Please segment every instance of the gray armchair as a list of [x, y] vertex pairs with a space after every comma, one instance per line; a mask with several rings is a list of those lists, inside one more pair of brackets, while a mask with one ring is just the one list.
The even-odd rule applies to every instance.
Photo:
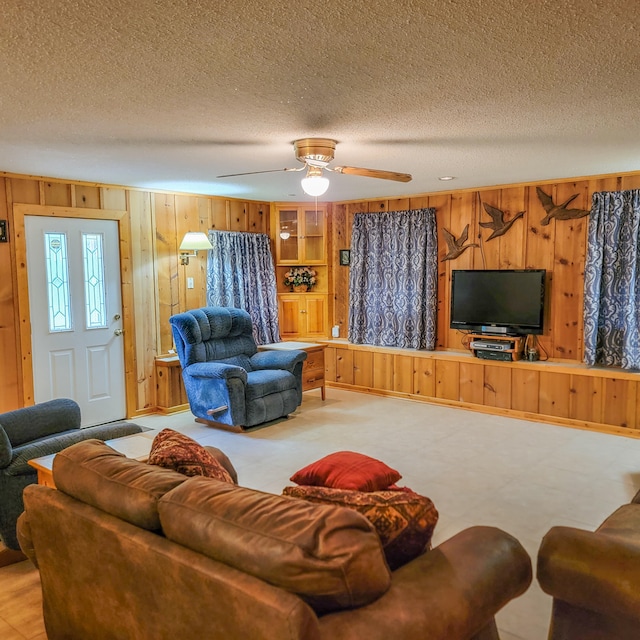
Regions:
[[174, 340], [182, 368], [183, 379], [191, 410], [198, 421], [215, 425], [220, 424], [241, 428], [253, 426], [285, 416], [294, 411], [302, 402], [302, 365], [307, 356], [305, 351], [295, 350], [259, 352], [253, 337], [251, 318], [245, 310], [223, 307], [205, 307], [175, 315], [170, 318]]
[[23, 509], [22, 491], [26, 486], [37, 482], [37, 471], [27, 463], [30, 459], [56, 453], [73, 444], [88, 439], [94, 438], [105, 440], [141, 432], [142, 428], [138, 425], [126, 422], [119, 422], [85, 428], [81, 428], [80, 409], [76, 402], [70, 399], [56, 399], [31, 406], [0, 414], [0, 539], [8, 549], [20, 550], [16, 534], [16, 522]]

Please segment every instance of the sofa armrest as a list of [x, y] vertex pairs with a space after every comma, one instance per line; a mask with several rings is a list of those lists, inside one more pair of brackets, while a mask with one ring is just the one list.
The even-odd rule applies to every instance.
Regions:
[[21, 445], [31, 441], [61, 432], [79, 428], [81, 425], [80, 408], [76, 402], [67, 398], [58, 398], [8, 412], [0, 415], [0, 423], [4, 429], [13, 447]]
[[423, 637], [432, 640], [449, 640], [453, 638], [470, 638], [491, 623], [497, 611], [528, 588], [532, 578], [531, 560], [520, 543], [504, 531], [491, 527], [472, 527], [461, 532], [432, 550], [420, 556], [394, 572], [390, 589], [378, 600], [360, 609], [329, 614], [319, 619], [323, 637], [339, 640], [406, 638]]
[[194, 378], [207, 378], [229, 380], [227, 379], [240, 378], [245, 385], [247, 381], [247, 372], [241, 367], [234, 365], [216, 362], [207, 362], [205, 363], [196, 363], [189, 366], [183, 371], [188, 375]]
[[35, 566], [37, 569], [38, 566], [30, 525], [26, 511], [23, 511], [18, 518], [16, 525], [16, 531], [19, 544], [21, 550]]
[[282, 369], [293, 373], [295, 367], [298, 363], [302, 363], [307, 357], [307, 352], [299, 350], [267, 350], [260, 351], [252, 356], [250, 360], [252, 366], [254, 370], [274, 369]]
[[10, 464], [13, 456], [13, 451], [11, 443], [4, 429], [0, 423], [0, 469], [5, 468]]
[[36, 474], [36, 470], [28, 464], [29, 460], [58, 452], [78, 442], [89, 439], [107, 440], [142, 432], [142, 427], [134, 423], [122, 422], [111, 423], [78, 429], [73, 429], [67, 432], [56, 434], [14, 449], [14, 457], [11, 464], [2, 472], [9, 476]]
[[538, 553], [537, 578], [543, 591], [555, 598], [579, 607], [610, 615], [622, 615], [640, 622], [640, 545], [637, 541], [638, 533], [632, 532], [628, 541], [618, 534], [614, 537], [598, 532], [591, 532], [574, 528], [557, 526], [550, 529], [543, 539]]

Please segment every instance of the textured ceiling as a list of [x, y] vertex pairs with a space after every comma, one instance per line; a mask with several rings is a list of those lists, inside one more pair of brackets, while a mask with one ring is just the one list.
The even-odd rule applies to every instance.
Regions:
[[[337, 139], [336, 164], [412, 173], [413, 181], [407, 184], [333, 173], [325, 200], [375, 198], [508, 183], [640, 170], [640, 3], [636, 0], [443, 0], [439, 2], [403, 0], [244, 1], [214, 0], [3, 0], [0, 25], [0, 171], [272, 201], [303, 200], [299, 173], [277, 173], [216, 180], [219, 174], [297, 167], [292, 142], [298, 138], [316, 136]], [[456, 175], [455, 182], [439, 182], [442, 175]]]

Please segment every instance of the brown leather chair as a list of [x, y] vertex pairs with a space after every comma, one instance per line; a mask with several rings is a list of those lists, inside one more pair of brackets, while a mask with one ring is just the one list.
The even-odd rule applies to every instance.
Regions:
[[549, 640], [638, 640], [640, 636], [640, 490], [631, 503], [620, 507], [593, 532], [567, 527], [553, 527], [543, 539], [538, 555], [537, 578], [543, 590], [554, 598]]

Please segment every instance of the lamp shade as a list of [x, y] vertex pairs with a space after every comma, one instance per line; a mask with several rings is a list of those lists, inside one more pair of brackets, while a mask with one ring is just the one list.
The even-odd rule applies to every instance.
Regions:
[[206, 234], [202, 232], [187, 232], [182, 241], [179, 248], [180, 251], [199, 250], [208, 250], [213, 248]]

